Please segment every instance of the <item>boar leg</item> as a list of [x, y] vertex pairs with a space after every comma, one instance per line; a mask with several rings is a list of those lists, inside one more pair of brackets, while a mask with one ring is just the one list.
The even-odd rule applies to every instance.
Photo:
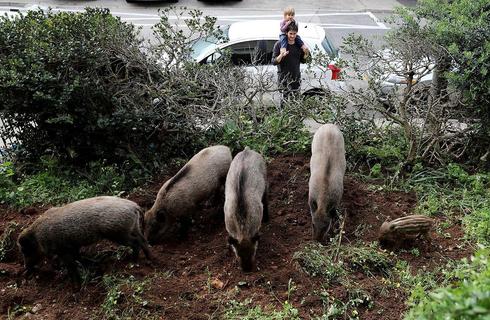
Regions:
[[171, 230], [172, 227], [175, 226], [176, 220], [172, 215], [168, 214], [164, 216], [166, 217], [165, 218], [164, 224], [163, 226], [158, 233], [159, 235], [158, 239], [161, 240], [161, 239], [165, 239], [168, 234], [169, 231], [172, 231], [176, 229]]
[[[144, 253], [146, 258], [149, 260], [154, 260], [154, 258], [149, 249], [148, 246], [147, 240], [144, 237], [142, 233], [138, 230], [136, 232], [136, 241], [138, 245], [139, 249], [138, 247], [138, 252], [140, 247], [142, 249]], [[134, 255], [134, 250], [133, 253]]]
[[136, 262], [138, 260], [140, 248], [140, 242], [137, 236], [134, 231], [130, 234], [126, 235], [116, 240], [115, 242], [121, 245], [130, 247], [132, 250], [132, 254], [131, 256], [132, 260]]
[[[60, 257], [63, 262], [65, 265], [68, 271], [68, 275], [70, 276], [75, 291], [79, 291], [81, 286], [81, 277], [79, 272], [78, 269], [76, 261], [76, 256], [77, 254], [74, 255], [71, 253], [64, 252]], [[76, 253], [79, 250], [75, 250]]]
[[180, 223], [179, 234], [180, 238], [186, 239], [185, 238], [187, 237], [188, 233], [189, 230], [192, 223], [191, 224], [192, 220], [191, 217], [187, 216], [183, 216], [179, 218]]

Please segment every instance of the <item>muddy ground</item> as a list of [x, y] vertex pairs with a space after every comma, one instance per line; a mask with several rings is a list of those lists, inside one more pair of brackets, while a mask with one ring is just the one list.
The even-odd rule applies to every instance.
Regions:
[[[107, 301], [107, 287], [102, 280], [103, 275], [117, 274], [117, 277], [134, 281], [147, 280], [141, 289], [121, 287], [114, 304], [135, 319], [147, 312], [162, 319], [218, 319], [222, 317], [229, 300], [243, 301], [252, 297], [252, 305], [262, 305], [266, 310], [283, 308], [281, 304], [288, 298], [288, 283], [294, 284], [295, 290], [290, 292], [289, 301], [299, 312], [301, 318], [308, 319], [322, 314], [326, 307], [317, 293], [323, 288], [333, 297], [345, 302], [347, 293], [342, 283], [326, 286], [321, 278], [311, 277], [301, 271], [292, 258], [293, 254], [309, 243], [311, 235], [311, 223], [307, 205], [309, 162], [307, 156], [278, 156], [268, 163], [270, 216], [270, 222], [262, 226], [262, 234], [257, 253], [258, 271], [247, 274], [241, 272], [233, 255], [228, 249], [226, 243], [227, 236], [222, 215], [215, 213], [215, 208], [207, 208], [194, 217], [194, 224], [186, 239], [174, 238], [151, 248], [158, 261], [154, 266], [147, 263], [142, 254], [136, 266], [124, 253], [121, 258], [112, 252], [118, 247], [108, 244], [100, 244], [85, 251], [86, 255], [100, 262], [85, 266], [87, 282], [80, 292], [74, 294], [64, 268], [45, 263], [35, 277], [27, 280], [19, 274], [22, 270], [21, 257], [18, 252], [11, 253], [6, 262], [0, 263], [0, 317], [7, 318], [26, 317], [36, 319], [79, 319], [100, 318], [103, 313], [102, 304]], [[346, 217], [343, 244], [376, 241], [379, 227], [383, 221], [411, 214], [418, 201], [414, 193], [387, 192], [347, 176], [345, 180], [343, 206]], [[407, 261], [413, 270], [430, 269], [445, 263], [448, 259], [457, 259], [471, 255], [471, 249], [461, 245], [462, 230], [457, 224], [444, 231], [451, 237], [431, 231], [431, 242], [418, 245], [418, 255], [410, 254], [410, 250], [396, 251], [394, 259]], [[382, 275], [367, 276], [362, 273], [352, 273], [349, 280], [372, 297], [372, 306], [359, 306], [360, 319], [400, 319], [406, 309], [407, 294], [401, 288], [387, 289]], [[10, 221], [16, 221], [21, 228], [33, 221], [45, 208], [30, 208], [19, 212], [2, 207], [0, 213], [0, 230], [4, 230]], [[163, 179], [142, 191], [133, 194], [128, 197], [146, 208], [151, 206]], [[438, 225], [443, 218], [436, 218]]]

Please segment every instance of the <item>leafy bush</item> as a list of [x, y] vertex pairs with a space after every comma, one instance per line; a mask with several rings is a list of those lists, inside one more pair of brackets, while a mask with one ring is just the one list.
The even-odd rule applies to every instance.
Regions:
[[1, 163], [0, 164], [0, 189], [5, 190], [7, 190], [13, 188], [15, 184], [13, 181], [14, 173], [15, 175], [14, 167], [13, 163], [9, 161]]
[[[490, 16], [487, 0], [457, 0], [451, 1], [425, 0], [420, 2], [418, 6], [412, 9], [418, 17], [424, 20], [431, 41], [442, 47], [453, 63], [454, 70], [441, 69], [450, 82], [462, 91], [465, 104], [464, 110], [467, 114], [479, 119], [474, 125], [475, 132], [471, 137], [472, 146], [468, 152], [475, 155], [487, 154], [482, 158], [488, 162], [490, 139], [490, 79], [489, 75], [490, 53]], [[483, 148], [475, 147], [477, 144]]]
[[487, 319], [490, 312], [490, 253], [489, 249], [480, 249], [470, 263], [463, 259], [463, 266], [459, 268], [459, 273], [455, 274], [459, 279], [458, 283], [434, 290], [424, 297], [419, 304], [412, 308], [404, 319]]
[[[163, 10], [161, 20], [154, 28], [160, 43], [154, 46], [144, 44], [133, 24], [124, 23], [105, 9], [88, 9], [82, 13], [30, 11], [26, 15], [0, 18], [0, 60], [0, 116], [20, 130], [8, 130], [2, 134], [21, 140], [19, 160], [37, 162], [42, 155], [54, 155], [64, 162], [84, 165], [93, 160], [121, 163], [125, 161], [150, 171], [172, 156], [188, 154], [203, 144], [201, 124], [207, 122], [220, 107], [215, 98], [224, 95], [215, 88], [227, 88], [215, 81], [234, 83], [211, 67], [198, 65], [185, 59], [188, 52], [187, 45], [196, 38], [178, 30], [168, 22], [168, 10]], [[201, 19], [202, 12], [191, 11], [193, 18], [185, 21], [190, 31], [204, 37], [216, 31], [213, 18]], [[231, 77], [237, 76], [231, 71], [225, 74]]]
[[[88, 8], [82, 13], [30, 11], [25, 15], [0, 18], [0, 59], [3, 63], [0, 68], [0, 112], [12, 125], [23, 130], [4, 132], [8, 136], [17, 136], [22, 143], [22, 147], [32, 159], [49, 152], [59, 154], [69, 159], [76, 159], [111, 158], [126, 151], [128, 145], [147, 134], [145, 126], [140, 125], [146, 121], [147, 114], [128, 109], [126, 103], [119, 103], [120, 92], [131, 79], [144, 77], [142, 71], [132, 66], [127, 56], [133, 55], [133, 59], [146, 59], [139, 49], [140, 41], [134, 26], [122, 22], [110, 14], [108, 10]], [[135, 93], [133, 104], [148, 105], [149, 101], [144, 92]]]
[[[488, 70], [490, 51], [490, 32], [488, 0], [457, 0], [453, 1], [423, 0], [416, 7], [400, 8], [390, 21], [397, 25], [384, 35], [381, 47], [363, 36], [353, 34], [344, 39], [342, 51], [350, 56], [348, 63], [351, 72], [345, 75], [355, 81], [367, 78], [367, 85], [355, 86], [344, 95], [346, 104], [350, 104], [362, 120], [376, 123], [378, 128], [381, 120], [388, 124], [399, 127], [407, 146], [400, 151], [404, 161], [412, 165], [419, 159], [433, 163], [447, 163], [448, 159], [478, 162], [488, 166], [490, 135], [489, 100], [490, 96]], [[417, 81], [430, 75], [431, 81]], [[384, 86], [387, 80], [398, 85]], [[477, 145], [482, 147], [469, 147]]]

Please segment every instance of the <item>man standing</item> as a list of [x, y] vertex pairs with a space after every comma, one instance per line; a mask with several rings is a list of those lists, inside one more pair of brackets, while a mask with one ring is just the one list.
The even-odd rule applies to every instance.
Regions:
[[299, 92], [300, 84], [301, 80], [300, 63], [305, 63], [306, 61], [307, 52], [302, 50], [295, 42], [298, 31], [298, 25], [294, 22], [292, 22], [288, 25], [286, 34], [288, 42], [286, 51], [281, 52], [280, 40], [274, 44], [272, 63], [278, 66], [278, 77], [279, 87], [282, 92], [281, 107], [284, 102]]

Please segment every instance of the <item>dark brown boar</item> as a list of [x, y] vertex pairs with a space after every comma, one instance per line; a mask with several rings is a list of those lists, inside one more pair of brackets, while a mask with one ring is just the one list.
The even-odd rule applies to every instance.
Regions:
[[232, 156], [229, 147], [219, 145], [206, 148], [202, 150], [191, 158], [181, 170], [164, 184], [159, 191], [156, 199], [151, 209], [145, 213], [145, 233], [150, 243], [158, 242], [165, 234], [178, 218], [187, 219], [198, 209], [200, 204], [211, 198], [221, 198], [217, 195], [222, 191], [230, 164], [232, 160]]
[[338, 217], [336, 210], [339, 207], [343, 192], [343, 182], [346, 166], [344, 142], [343, 135], [337, 126], [332, 124], [325, 124], [318, 129], [313, 138], [312, 145], [312, 154], [310, 164], [310, 169], [311, 173], [309, 181], [309, 200], [310, 212], [312, 217], [313, 235], [314, 239], [321, 242], [330, 234]]
[[268, 221], [267, 183], [266, 181], [267, 177], [265, 161], [261, 155], [247, 147], [245, 150], [237, 154], [232, 162], [226, 179], [225, 192], [225, 225], [229, 235], [228, 241], [240, 262], [242, 270], [246, 272], [252, 271], [256, 269], [256, 264], [255, 257], [259, 239], [259, 232], [261, 225], [261, 221]]
[[58, 256], [66, 266], [73, 281], [79, 286], [80, 282], [80, 277], [75, 261], [79, 259], [79, 249], [83, 246], [93, 244], [101, 240], [106, 239], [132, 248], [134, 260], [138, 257], [139, 252], [142, 248], [147, 258], [152, 258], [147, 243], [140, 229], [139, 223], [142, 210], [137, 204], [129, 200], [108, 196], [101, 196], [78, 201], [59, 207], [54, 207], [48, 210], [39, 217], [28, 227], [21, 232], [18, 239], [18, 245], [23, 255], [27, 273], [31, 273], [36, 264], [44, 257], [51, 257]]

